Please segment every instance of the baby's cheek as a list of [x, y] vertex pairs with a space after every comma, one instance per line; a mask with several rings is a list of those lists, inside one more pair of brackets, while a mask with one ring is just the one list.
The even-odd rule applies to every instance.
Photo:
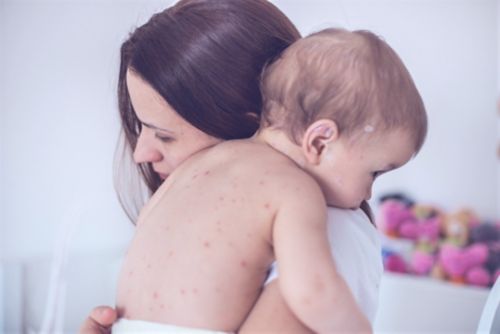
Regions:
[[334, 177], [333, 178], [333, 187], [337, 187], [341, 189], [344, 188], [345, 183], [343, 178], [340, 176], [336, 176]]

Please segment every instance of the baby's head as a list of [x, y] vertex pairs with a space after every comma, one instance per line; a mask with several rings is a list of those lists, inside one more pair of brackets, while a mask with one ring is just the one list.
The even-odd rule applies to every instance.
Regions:
[[262, 89], [264, 100], [261, 128], [270, 128], [283, 131], [292, 142], [301, 148], [304, 158], [304, 167], [317, 180], [325, 194], [328, 204], [344, 208], [357, 208], [363, 200], [370, 198], [373, 180], [380, 174], [399, 167], [405, 163], [420, 150], [427, 132], [427, 117], [422, 100], [408, 71], [396, 53], [380, 38], [368, 31], [348, 31], [340, 29], [326, 29], [297, 41], [284, 52], [282, 56], [265, 70], [262, 80]]

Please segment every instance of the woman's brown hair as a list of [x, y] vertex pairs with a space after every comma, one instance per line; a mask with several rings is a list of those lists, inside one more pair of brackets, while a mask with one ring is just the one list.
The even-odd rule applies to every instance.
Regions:
[[[282, 12], [266, 0], [181, 0], [173, 6], [152, 16], [148, 22], [136, 29], [122, 45], [118, 85], [119, 109], [124, 139], [121, 155], [130, 158], [135, 148], [141, 127], [131, 104], [126, 84], [126, 71], [130, 68], [156, 90], [180, 116], [197, 128], [214, 137], [226, 140], [251, 137], [258, 128], [262, 106], [262, 99], [259, 87], [260, 74], [265, 65], [279, 56], [281, 52], [300, 37], [298, 30]], [[117, 175], [128, 180], [114, 181], [122, 205], [131, 219], [135, 217], [144, 200], [138, 190], [123, 188], [123, 181], [130, 186], [129, 176]], [[142, 164], [137, 167], [150, 195], [160, 186], [161, 180], [149, 164]], [[123, 173], [124, 161], [115, 160], [116, 166]]]

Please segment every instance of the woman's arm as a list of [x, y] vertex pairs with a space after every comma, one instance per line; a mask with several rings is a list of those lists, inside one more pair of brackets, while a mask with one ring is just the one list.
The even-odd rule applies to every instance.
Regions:
[[81, 327], [79, 333], [82, 334], [110, 334], [112, 325], [117, 319], [117, 314], [116, 310], [110, 307], [106, 306], [100, 306], [93, 309], [90, 314], [84, 322]]
[[265, 287], [259, 298], [247, 318], [238, 332], [240, 334], [267, 333], [313, 334], [313, 332], [298, 320], [287, 305], [281, 294], [279, 286], [278, 279], [275, 279]]

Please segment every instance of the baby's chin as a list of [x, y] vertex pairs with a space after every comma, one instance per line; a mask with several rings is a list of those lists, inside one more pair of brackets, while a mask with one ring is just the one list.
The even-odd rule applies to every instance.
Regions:
[[328, 201], [327, 204], [328, 207], [340, 209], [349, 210], [355, 210], [360, 209], [362, 202], [355, 205], [349, 204], [340, 204], [336, 203], [333, 201]]

